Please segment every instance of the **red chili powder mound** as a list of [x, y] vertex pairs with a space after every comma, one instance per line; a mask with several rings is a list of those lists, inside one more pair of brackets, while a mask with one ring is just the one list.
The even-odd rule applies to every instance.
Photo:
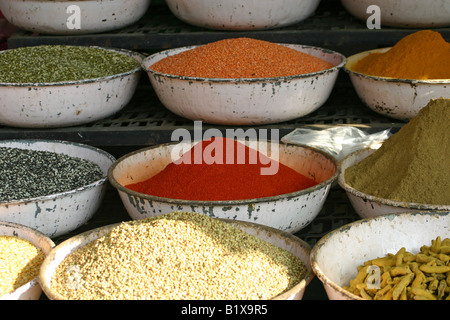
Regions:
[[[189, 200], [214, 201], [237, 200], [268, 197], [298, 191], [314, 186], [317, 182], [278, 162], [276, 164], [278, 169], [274, 175], [261, 175], [261, 168], [271, 166], [270, 159], [258, 151], [234, 140], [232, 149], [234, 158], [234, 164], [227, 157], [227, 138], [213, 138], [198, 143], [187, 152], [183, 154], [181, 159], [177, 163], [171, 162], [159, 173], [147, 180], [138, 183], [127, 185], [125, 187], [141, 193], [167, 198]], [[220, 146], [223, 151], [219, 158], [214, 154]], [[216, 161], [204, 161], [205, 157], [210, 154]], [[236, 158], [243, 156], [241, 150], [245, 150], [245, 160]], [[251, 152], [256, 152], [257, 158], [254, 153], [250, 156]], [[198, 154], [202, 155], [200, 160]]]
[[332, 68], [332, 64], [311, 55], [277, 44], [265, 41], [248, 38], [234, 38], [222, 40], [197, 47], [165, 58], [152, 65], [150, 69], [159, 72], [173, 75], [208, 78], [260, 78], [296, 75], [315, 72]]

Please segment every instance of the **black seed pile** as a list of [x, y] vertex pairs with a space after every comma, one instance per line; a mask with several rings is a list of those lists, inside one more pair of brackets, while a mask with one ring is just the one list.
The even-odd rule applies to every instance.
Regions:
[[91, 161], [79, 158], [47, 151], [28, 150], [17, 148], [0, 147], [0, 201], [11, 201], [44, 196], [76, 189], [94, 182], [104, 177], [102, 170], [97, 164]]

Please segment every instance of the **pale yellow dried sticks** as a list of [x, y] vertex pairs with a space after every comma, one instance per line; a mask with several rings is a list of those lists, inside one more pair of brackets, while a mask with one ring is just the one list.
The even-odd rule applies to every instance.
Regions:
[[[417, 254], [413, 254], [407, 251], [404, 247], [394, 254], [388, 254], [384, 257], [380, 257], [367, 261], [362, 265], [358, 267], [358, 272], [354, 279], [350, 280], [349, 285], [343, 287], [348, 291], [365, 299], [382, 300], [450, 300], [450, 237], [443, 240], [438, 236], [435, 240], [432, 240], [430, 246], [423, 245]], [[374, 268], [378, 268], [379, 279], [375, 282], [373, 272]]]

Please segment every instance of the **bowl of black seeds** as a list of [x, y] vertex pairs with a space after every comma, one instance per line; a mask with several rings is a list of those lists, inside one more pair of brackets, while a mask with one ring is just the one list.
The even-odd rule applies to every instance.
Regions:
[[115, 160], [113, 156], [103, 150], [90, 146], [78, 143], [63, 141], [41, 140], [5, 140], [0, 142], [0, 220], [23, 225], [34, 229], [52, 238], [69, 233], [85, 223], [95, 214], [101, 203], [106, 189], [107, 175], [108, 169]]
[[7, 126], [30, 128], [46, 128], [65, 127], [91, 123], [114, 115], [127, 105], [133, 96], [141, 75], [141, 68], [140, 63], [143, 58], [142, 54], [128, 50], [87, 46], [55, 45], [42, 45], [38, 46], [23, 47], [7, 50], [0, 52], [0, 107], [2, 111], [0, 115], [0, 124]]

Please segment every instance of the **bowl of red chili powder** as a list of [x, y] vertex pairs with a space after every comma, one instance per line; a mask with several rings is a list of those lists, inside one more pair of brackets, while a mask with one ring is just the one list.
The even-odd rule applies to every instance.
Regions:
[[291, 120], [312, 113], [325, 103], [333, 88], [340, 69], [345, 64], [346, 58], [337, 52], [315, 47], [293, 44], [279, 44], [248, 38], [233, 38], [218, 41], [199, 46], [191, 46], [166, 50], [149, 56], [142, 61], [142, 67], [147, 73], [154, 90], [162, 104], [172, 112], [187, 119], [203, 121], [207, 123], [229, 125], [249, 125], [275, 123]]
[[260, 0], [256, 1], [230, 0], [226, 1], [200, 0], [190, 0], [187, 5], [186, 2], [178, 0], [166, 0], [166, 4], [174, 15], [179, 19], [189, 24], [205, 28], [220, 30], [261, 30], [278, 28], [294, 24], [303, 21], [312, 15], [319, 5], [320, 0]]
[[227, 138], [214, 138], [202, 141], [171, 143], [149, 147], [132, 152], [118, 159], [110, 168], [108, 173], [109, 181], [117, 189], [125, 207], [132, 219], [141, 219], [176, 211], [189, 211], [206, 214], [213, 217], [253, 222], [293, 233], [300, 230], [309, 224], [321, 210], [332, 184], [337, 178], [339, 169], [336, 158], [313, 147], [258, 141], [243, 141]]

